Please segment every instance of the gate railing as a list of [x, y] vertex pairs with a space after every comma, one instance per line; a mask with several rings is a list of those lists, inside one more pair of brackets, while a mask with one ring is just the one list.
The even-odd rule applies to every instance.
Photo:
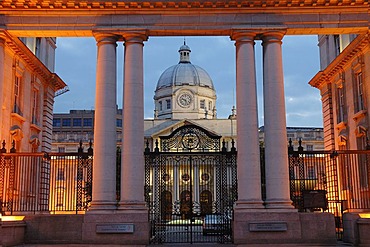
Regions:
[[91, 144], [87, 152], [83, 152], [82, 148], [82, 144], [80, 144], [79, 152], [73, 153], [5, 153], [5, 147], [0, 154], [0, 213], [4, 215], [9, 215], [16, 214], [20, 212], [25, 213], [47, 212], [54, 213], [78, 213], [86, 210], [91, 200], [92, 188], [92, 170], [93, 160]]
[[160, 144], [157, 140], [151, 152], [148, 141], [145, 150], [145, 199], [149, 208], [149, 219], [151, 228], [150, 243], [186, 243], [213, 242], [225, 243], [232, 242], [231, 222], [233, 213], [233, 204], [237, 200], [236, 149], [233, 141], [229, 152], [224, 141], [220, 146], [220, 137], [210, 135], [201, 128], [194, 126], [183, 126], [167, 137], [161, 137]]
[[338, 239], [341, 239], [343, 233], [342, 222], [342, 216], [344, 211], [348, 212], [362, 210], [370, 210], [370, 150], [349, 150], [327, 151], [304, 151], [300, 143], [297, 151], [294, 151], [290, 141], [289, 150], [290, 195], [294, 205], [300, 212], [315, 211], [327, 211], [333, 213], [336, 221], [337, 235]]

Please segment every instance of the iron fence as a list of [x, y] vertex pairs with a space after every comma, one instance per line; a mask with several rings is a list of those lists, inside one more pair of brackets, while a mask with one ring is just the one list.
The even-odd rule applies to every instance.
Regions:
[[343, 212], [347, 212], [370, 209], [370, 150], [313, 151], [304, 151], [301, 144], [295, 152], [290, 142], [289, 151], [290, 196], [294, 206], [301, 212], [320, 211], [326, 211], [332, 213], [335, 217], [337, 236], [340, 240], [343, 234], [342, 219]]
[[[93, 160], [91, 144], [87, 152], [83, 152], [80, 144], [79, 152], [73, 153], [15, 153], [15, 148], [10, 149], [11, 153], [7, 153], [4, 147], [0, 150], [0, 214], [8, 214], [44, 212], [59, 213], [78, 213], [86, 211], [92, 199], [92, 172]], [[296, 152], [290, 144], [289, 153], [290, 195], [294, 205], [300, 212], [317, 211], [325, 211], [333, 213], [335, 217], [338, 237], [340, 239], [343, 231], [342, 226], [342, 218], [343, 212], [370, 209], [370, 150], [322, 151], [304, 151], [301, 145]], [[262, 192], [264, 192], [264, 170], [263, 147], [261, 153]], [[117, 164], [120, 164], [120, 153], [118, 149], [117, 154]], [[117, 200], [119, 200], [119, 184], [117, 184]], [[145, 195], [148, 202], [148, 195], [146, 191]], [[118, 173], [117, 181], [121, 180]]]
[[16, 214], [20, 212], [25, 213], [45, 212], [56, 213], [78, 213], [87, 209], [91, 200], [92, 190], [92, 169], [93, 159], [91, 145], [87, 152], [83, 152], [81, 146], [78, 153], [0, 153], [0, 212], [4, 215], [9, 215]]

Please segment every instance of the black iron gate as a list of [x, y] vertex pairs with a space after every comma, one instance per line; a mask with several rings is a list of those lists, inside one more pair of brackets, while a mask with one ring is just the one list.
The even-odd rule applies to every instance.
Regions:
[[220, 136], [213, 135], [198, 126], [190, 125], [185, 125], [174, 131], [170, 136], [160, 137], [160, 143], [156, 143], [154, 151], [150, 151], [148, 143], [145, 153], [145, 178], [146, 182], [145, 189], [145, 197], [149, 207], [149, 217], [151, 224], [151, 243], [181, 243], [214, 242], [224, 243], [231, 242], [231, 224], [233, 203], [237, 200], [236, 159], [236, 152], [233, 142], [229, 152], [226, 147], [226, 143], [220, 148]]

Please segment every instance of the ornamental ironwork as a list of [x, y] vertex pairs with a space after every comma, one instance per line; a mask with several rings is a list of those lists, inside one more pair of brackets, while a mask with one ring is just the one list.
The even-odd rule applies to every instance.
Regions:
[[172, 151], [170, 152], [189, 151], [207, 152], [214, 151], [220, 151], [220, 142], [221, 136], [216, 135], [209, 132], [198, 126], [194, 125], [185, 125], [178, 128], [173, 133], [168, 136], [161, 136], [161, 150], [165, 152]]
[[153, 152], [149, 151], [149, 142], [145, 151], [145, 199], [149, 208], [149, 216], [151, 228], [151, 243], [192, 243], [207, 242], [228, 243], [232, 242], [232, 233], [231, 228], [233, 205], [237, 198], [236, 151], [233, 140], [231, 150], [227, 150], [225, 140], [220, 150], [220, 141], [221, 137], [208, 132], [200, 127], [192, 125], [186, 125], [176, 129], [170, 136], [160, 137], [160, 142], [157, 142]]

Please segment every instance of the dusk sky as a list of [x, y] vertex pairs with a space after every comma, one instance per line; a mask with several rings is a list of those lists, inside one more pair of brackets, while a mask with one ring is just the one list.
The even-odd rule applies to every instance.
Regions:
[[[319, 71], [319, 52], [317, 44], [317, 36], [286, 36], [283, 40], [283, 61], [286, 103], [287, 119], [287, 126], [314, 127], [322, 127], [322, 116], [320, 95], [319, 90], [308, 85], [308, 81]], [[94, 109], [96, 64], [96, 42], [94, 38], [58, 38], [56, 53], [56, 72], [69, 86], [70, 91], [55, 98], [54, 108], [55, 113], [68, 112], [72, 109]], [[234, 42], [228, 37], [185, 37], [187, 45], [191, 48], [190, 59], [192, 63], [205, 69], [212, 78], [217, 94], [217, 118], [227, 118], [231, 113], [232, 106], [235, 105], [235, 85], [236, 81], [235, 68], [235, 49]], [[153, 118], [154, 108], [154, 91], [158, 80], [163, 71], [169, 67], [178, 63], [179, 59], [178, 49], [184, 43], [184, 37], [150, 37], [148, 41], [144, 42], [144, 90], [145, 118]], [[256, 64], [258, 95], [259, 119], [259, 126], [263, 125], [262, 62], [262, 49], [260, 41], [256, 41]], [[117, 101], [118, 107], [122, 107], [123, 61], [123, 43], [118, 41], [117, 52]]]

